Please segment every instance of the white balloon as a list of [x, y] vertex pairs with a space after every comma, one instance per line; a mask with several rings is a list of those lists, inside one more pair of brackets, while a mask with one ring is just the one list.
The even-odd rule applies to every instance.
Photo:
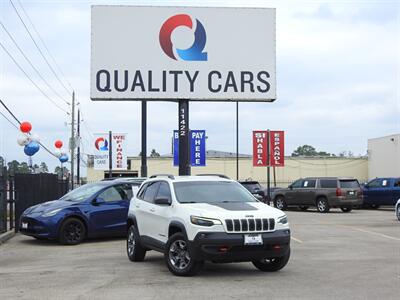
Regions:
[[54, 152], [54, 153], [58, 158], [62, 155], [60, 149], [56, 149]]
[[29, 140], [27, 136], [26, 135], [22, 135], [17, 139], [17, 143], [21, 146], [24, 146], [28, 144], [29, 142]]
[[39, 142], [40, 141], [40, 137], [36, 134], [32, 134], [30, 137], [31, 142], [32, 141]]

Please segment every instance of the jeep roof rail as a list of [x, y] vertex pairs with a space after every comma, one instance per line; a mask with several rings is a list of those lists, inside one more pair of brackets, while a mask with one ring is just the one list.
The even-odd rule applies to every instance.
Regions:
[[195, 176], [214, 176], [226, 179], [230, 179], [229, 177], [223, 174], [198, 174]]
[[175, 179], [174, 175], [170, 174], [155, 174], [149, 177], [150, 179], [160, 177], [168, 177], [168, 178], [173, 180], [174, 179]]

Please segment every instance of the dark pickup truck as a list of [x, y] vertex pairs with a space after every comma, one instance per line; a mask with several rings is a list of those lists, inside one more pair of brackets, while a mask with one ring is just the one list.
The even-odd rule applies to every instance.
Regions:
[[373, 208], [378, 208], [383, 205], [387, 205], [394, 206], [400, 197], [400, 178], [375, 178], [364, 185], [363, 190], [364, 205]]

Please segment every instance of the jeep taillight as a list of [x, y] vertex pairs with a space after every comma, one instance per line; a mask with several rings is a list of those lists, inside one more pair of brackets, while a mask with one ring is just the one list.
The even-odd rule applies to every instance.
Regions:
[[339, 188], [337, 188], [336, 191], [336, 196], [338, 197], [342, 196], [342, 190]]

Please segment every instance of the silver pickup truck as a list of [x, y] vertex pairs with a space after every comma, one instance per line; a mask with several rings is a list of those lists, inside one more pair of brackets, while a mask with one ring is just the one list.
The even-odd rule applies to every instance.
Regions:
[[357, 179], [351, 178], [325, 177], [310, 177], [297, 180], [286, 188], [274, 191], [272, 197], [275, 207], [284, 211], [289, 206], [297, 206], [306, 211], [311, 206], [316, 206], [318, 211], [322, 213], [328, 213], [331, 207], [339, 207], [344, 212], [350, 212], [354, 206], [362, 205], [363, 201], [361, 188]]

